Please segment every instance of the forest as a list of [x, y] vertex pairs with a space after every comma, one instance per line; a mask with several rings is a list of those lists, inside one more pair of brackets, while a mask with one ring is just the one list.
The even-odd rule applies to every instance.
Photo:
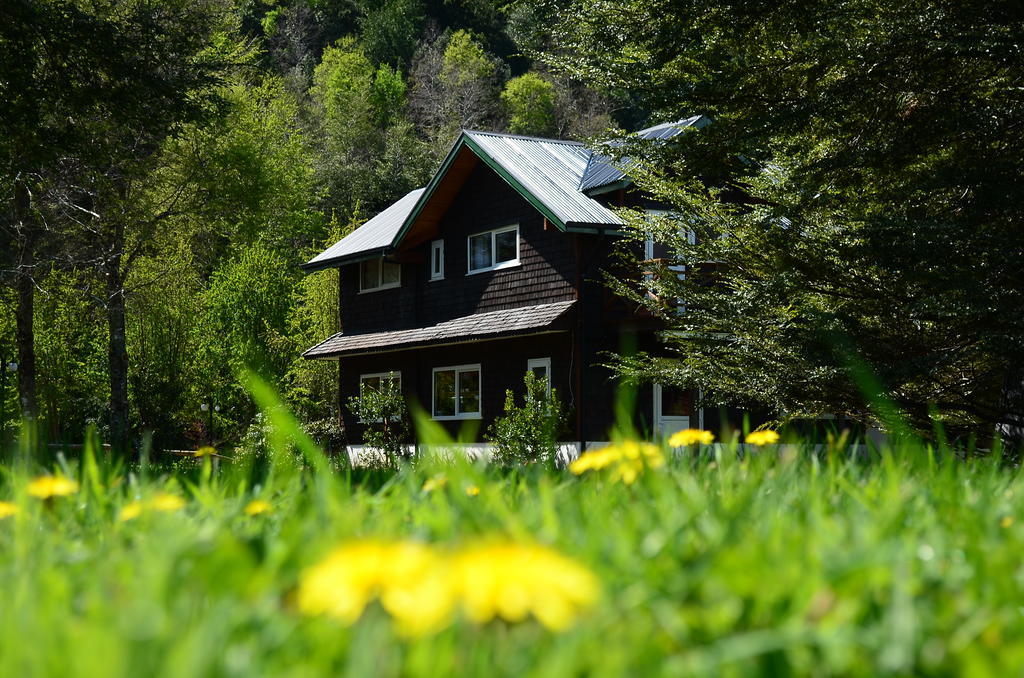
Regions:
[[550, 70], [528, 56], [544, 38], [543, 17], [526, 6], [510, 8], [494, 0], [322, 0], [218, 2], [16, 2], [3, 9], [3, 74], [3, 275], [0, 290], [0, 357], [5, 368], [1, 423], [13, 432], [21, 412], [38, 418], [41, 434], [53, 441], [79, 442], [89, 423], [114, 442], [149, 431], [156, 446], [172, 447], [241, 437], [256, 413], [237, 378], [247, 366], [269, 377], [312, 430], [329, 437], [337, 423], [336, 365], [302, 360], [300, 352], [330, 334], [337, 321], [337, 271], [304, 274], [297, 266], [402, 195], [427, 181], [462, 127], [583, 139], [641, 119], [634, 107]]
[[[656, 236], [684, 261], [716, 262], [716, 286], [699, 276], [647, 276], [608, 283], [641, 306], [663, 298], [687, 299], [688, 313], [668, 317], [674, 360], [621, 356], [614, 365], [627, 381], [655, 380], [698, 390], [708, 402], [772, 412], [778, 421], [833, 416], [871, 426], [883, 423], [878, 400], [918, 434], [1019, 441], [1024, 433], [1024, 244], [1017, 205], [1024, 199], [1019, 160], [1024, 136], [1024, 10], [1015, 2], [924, 2], [898, 7], [882, 2], [793, 3], [769, 9], [751, 0], [716, 6], [663, 0], [502, 2], [498, 0], [164, 0], [10, 0], [0, 11], [0, 170], [2, 259], [0, 263], [0, 427], [14, 432], [22, 415], [33, 417], [48, 440], [76, 441], [91, 423], [118, 446], [149, 432], [159, 447], [181, 447], [209, 440], [237, 441], [259, 421], [237, 375], [246, 367], [268, 378], [321, 442], [339, 437], [335, 366], [299, 358], [301, 351], [337, 330], [337, 270], [303, 274], [298, 265], [430, 177], [462, 127], [581, 140], [628, 164], [635, 185], [680, 216], [657, 220], [626, 212], [628, 242]], [[643, 144], [629, 130], [703, 114], [714, 123], [667, 144]]]

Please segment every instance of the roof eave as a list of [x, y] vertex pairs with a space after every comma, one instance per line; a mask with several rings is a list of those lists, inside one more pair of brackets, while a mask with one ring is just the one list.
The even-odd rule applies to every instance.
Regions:
[[307, 272], [313, 272], [374, 259], [385, 256], [395, 249], [390, 246], [380, 248], [375, 248], [351, 254], [318, 261], [313, 260], [299, 265], [301, 269]]
[[544, 335], [566, 333], [571, 330], [565, 328], [527, 330], [506, 333], [499, 335], [468, 335], [464, 337], [454, 337], [450, 340], [431, 342], [414, 342], [377, 348], [353, 349], [312, 354], [316, 347], [312, 347], [300, 355], [306, 360], [332, 360], [369, 355], [460, 345], [470, 343], [478, 343], [525, 338]]
[[606, 224], [584, 223], [571, 222], [567, 224], [566, 232], [575, 233], [619, 236], [624, 235], [623, 228], [624, 224]]
[[618, 190], [627, 188], [634, 182], [627, 177], [614, 182], [589, 188], [582, 191], [585, 195], [591, 197], [612, 192]]

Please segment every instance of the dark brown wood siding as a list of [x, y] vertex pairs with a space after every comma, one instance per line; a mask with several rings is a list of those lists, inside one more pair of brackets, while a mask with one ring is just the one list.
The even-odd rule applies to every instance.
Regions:
[[[429, 281], [430, 241], [402, 255], [402, 286], [396, 289], [359, 293], [359, 264], [342, 266], [340, 306], [343, 328], [346, 333], [359, 333], [427, 326], [449, 319], [484, 312], [574, 299], [575, 295], [571, 237], [552, 227], [545, 229], [543, 217], [490, 169], [481, 163], [472, 172], [439, 225], [445, 251], [445, 278], [437, 281]], [[467, 275], [467, 240], [469, 235], [518, 223], [519, 228], [521, 266]]]
[[[573, 365], [571, 333], [564, 332], [536, 336], [470, 343], [342, 358], [340, 364], [343, 421], [349, 444], [360, 444], [362, 440], [362, 427], [347, 408], [348, 397], [358, 394], [360, 375], [401, 371], [403, 391], [408, 399], [418, 404], [430, 414], [434, 368], [449, 367], [479, 363], [481, 367], [481, 401], [482, 419], [473, 421], [480, 426], [476, 437], [479, 441], [494, 419], [502, 413], [506, 390], [511, 389], [517, 394], [523, 394], [523, 378], [530, 358], [551, 358], [552, 387], [556, 389], [562, 402], [570, 406], [575, 400], [572, 373]], [[442, 421], [446, 429], [454, 435], [467, 420]], [[575, 431], [571, 430], [564, 437], [568, 440], [575, 439]]]

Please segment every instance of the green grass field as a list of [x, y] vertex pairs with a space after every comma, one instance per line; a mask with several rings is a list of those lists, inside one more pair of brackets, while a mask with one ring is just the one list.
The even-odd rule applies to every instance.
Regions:
[[[630, 486], [603, 470], [574, 474], [538, 468], [509, 473], [470, 463], [427, 460], [394, 473], [336, 469], [293, 429], [286, 412], [276, 411], [272, 461], [235, 460], [214, 471], [208, 459], [183, 461], [173, 470], [153, 465], [123, 469], [93, 459], [91, 450], [62, 466], [43, 468], [18, 456], [0, 470], [0, 499], [10, 503], [0, 523], [0, 676], [183, 676], [737, 676], [1020, 675], [1024, 662], [1024, 487], [1017, 470], [986, 459], [965, 461], [916, 443], [878, 451], [871, 460], [854, 461], [842, 445], [816, 455], [801, 445], [770, 445], [744, 456], [728, 445], [672, 456], [664, 467], [644, 469]], [[343, 546], [386, 551], [356, 574], [331, 571], [318, 585], [339, 590], [306, 589], [317, 565]], [[33, 478], [57, 471], [78, 482], [77, 492], [44, 500]], [[317, 598], [320, 594], [343, 606], [357, 579], [370, 600], [347, 619]], [[398, 625], [399, 614], [424, 614], [448, 604], [430, 628], [411, 631]], [[469, 599], [482, 586], [503, 587], [517, 590], [494, 590], [491, 614]], [[403, 547], [430, 555], [422, 569], [392, 559]], [[509, 556], [518, 549], [550, 560]], [[466, 557], [500, 544], [481, 560]]]

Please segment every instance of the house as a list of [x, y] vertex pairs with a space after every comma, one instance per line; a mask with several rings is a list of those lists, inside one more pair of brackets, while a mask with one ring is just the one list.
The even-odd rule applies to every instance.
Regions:
[[[479, 420], [481, 435], [502, 411], [507, 389], [522, 393], [524, 372], [531, 370], [557, 391], [570, 412], [568, 440], [582, 446], [608, 439], [618, 387], [612, 373], [599, 365], [624, 345], [657, 351], [658, 319], [641, 313], [608, 291], [601, 281], [622, 223], [612, 208], [619, 205], [658, 207], [630, 187], [630, 180], [608, 159], [575, 142], [463, 130], [428, 186], [412, 191], [303, 266], [308, 270], [339, 268], [341, 331], [304, 352], [305, 358], [338, 360], [341, 403], [384, 378], [397, 380], [404, 394], [453, 432], [467, 420]], [[639, 391], [635, 423], [650, 434], [665, 435], [682, 428], [706, 425], [693, 393], [652, 385]], [[655, 127], [637, 133], [649, 138], [668, 138], [706, 119], [699, 116]], [[351, 443], [361, 440], [361, 423], [343, 406], [343, 424]]]

